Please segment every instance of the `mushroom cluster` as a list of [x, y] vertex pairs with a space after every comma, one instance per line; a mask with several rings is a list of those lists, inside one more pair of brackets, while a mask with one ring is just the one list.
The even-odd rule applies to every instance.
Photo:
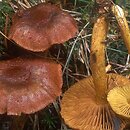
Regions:
[[[36, 112], [44, 108], [55, 100], [58, 95], [59, 97], [61, 93], [62, 81], [62, 74], [61, 65], [51, 60], [42, 58], [29, 58], [28, 56], [22, 57], [24, 56], [9, 60], [1, 61], [0, 66], [0, 95], [1, 99], [0, 104], [0, 114], [7, 113], [7, 115], [15, 115], [28, 114]], [[64, 42], [75, 36], [77, 30], [77, 26], [75, 21], [72, 16], [67, 13], [63, 11], [58, 7], [54, 5], [43, 3], [37, 5], [25, 10], [21, 10], [14, 14], [11, 28], [9, 34], [9, 39], [14, 41], [18, 45], [25, 49], [25, 50], [29, 50], [35, 52], [45, 51], [49, 48], [54, 44], [59, 44]]]
[[76, 21], [69, 14], [65, 12], [57, 6], [50, 4], [42, 3], [25, 10], [20, 10], [16, 13], [14, 15], [12, 19], [12, 25], [10, 29], [9, 36], [8, 38], [13, 41], [13, 46], [14, 43], [24, 49], [25, 57], [23, 53], [17, 58], [1, 61], [0, 66], [0, 98], [1, 96], [0, 105], [0, 114], [8, 113], [6, 115], [19, 115], [18, 117], [14, 118], [12, 124], [11, 129], [16, 130], [22, 130], [27, 118], [24, 114], [34, 113], [44, 108], [55, 100], [58, 95], [59, 97], [61, 93], [62, 83], [62, 70], [61, 65], [52, 60], [43, 58], [36, 57], [28, 55], [27, 51], [38, 52], [43, 52], [48, 49], [54, 44], [58, 44], [63, 43], [76, 35], [77, 31], [78, 31]]
[[105, 71], [105, 44], [102, 42], [105, 40], [107, 33], [108, 25], [105, 17], [104, 16], [100, 16], [97, 20], [93, 28], [92, 39], [91, 51], [90, 58], [90, 63], [92, 72], [92, 76], [82, 80], [75, 84], [69, 89], [65, 92], [61, 105], [61, 114], [67, 124], [74, 129], [85, 130], [91, 129], [92, 130], [115, 130], [116, 126], [117, 123], [118, 125], [118, 130], [123, 122], [111, 109], [111, 108], [108, 103], [106, 98], [108, 91], [112, 88], [117, 86], [118, 85], [126, 85], [130, 84], [130, 81], [123, 77], [116, 74], [109, 74], [107, 75]]
[[[105, 43], [104, 43], [107, 35], [108, 25], [107, 16], [103, 13], [104, 14], [100, 14], [95, 23], [93, 28], [92, 37], [91, 47], [90, 60], [90, 65], [92, 73], [92, 76], [90, 76], [80, 81], [72, 86], [67, 90], [63, 96], [63, 98], [61, 104], [61, 114], [64, 120], [71, 128], [81, 130], [122, 130], [124, 129], [126, 124], [127, 124], [127, 120], [118, 115], [121, 115], [126, 117], [130, 117], [130, 107], [129, 102], [130, 100], [128, 94], [129, 96], [130, 88], [130, 80], [120, 75], [116, 74], [106, 74], [105, 67]], [[123, 37], [125, 40], [127, 49], [130, 52], [129, 48], [130, 44], [128, 44], [128, 39], [124, 34]], [[122, 33], [124, 33], [124, 29], [126, 22], [125, 23], [124, 27], [123, 25]], [[128, 30], [126, 29], [127, 30], [127, 34], [128, 34]], [[107, 97], [108, 94], [108, 99]], [[123, 105], [125, 104], [126, 106]]]
[[[112, 89], [108, 94], [107, 99], [110, 105], [114, 112], [121, 116], [129, 119], [130, 121], [130, 95], [129, 97], [130, 89], [130, 85], [128, 84], [129, 85], [121, 86], [117, 87]], [[120, 30], [126, 46], [128, 50], [129, 55], [130, 53], [130, 31], [125, 15], [123, 10], [120, 6], [116, 5], [112, 7], [113, 14], [114, 14], [116, 18], [119, 25]]]
[[[127, 119], [127, 121], [123, 124], [124, 128], [123, 126], [124, 129], [120, 129], [122, 130], [127, 129], [125, 130], [130, 129], [130, 123], [129, 125], [130, 119], [130, 95], [129, 97], [130, 89], [130, 84], [126, 85], [121, 85], [110, 90], [108, 94], [107, 99], [113, 111], [120, 116], [125, 119]], [[126, 19], [123, 9], [119, 6], [117, 5], [113, 5], [112, 7], [112, 11], [115, 16], [118, 23], [121, 34], [127, 49], [129, 54], [130, 54], [130, 31], [127, 20]]]

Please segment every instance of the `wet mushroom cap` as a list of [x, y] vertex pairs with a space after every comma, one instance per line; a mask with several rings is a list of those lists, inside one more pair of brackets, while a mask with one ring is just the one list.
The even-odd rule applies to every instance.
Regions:
[[126, 85], [128, 86], [122, 86], [113, 88], [108, 94], [107, 99], [110, 104], [111, 108], [112, 106], [113, 111], [120, 115], [124, 117], [130, 118], [130, 84]]
[[[96, 96], [95, 88], [94, 86], [92, 77], [91, 76], [89, 77], [84, 79], [75, 84], [69, 89], [67, 90], [63, 96], [62, 102], [61, 105], [61, 114], [66, 123], [72, 128], [74, 129], [83, 130], [113, 130], [118, 129], [122, 126], [118, 125], [123, 121], [121, 119], [117, 117], [110, 107], [107, 101], [106, 102], [98, 103], [95, 98]], [[124, 77], [116, 74], [109, 74], [107, 75], [108, 87], [108, 91], [114, 87], [118, 85], [125, 85], [130, 84], [130, 81]]]
[[0, 114], [6, 113], [9, 115], [20, 115], [21, 113], [28, 114], [33, 113], [40, 110], [44, 108], [49, 104], [53, 102], [56, 98], [58, 96], [61, 94], [62, 80], [62, 75], [61, 66], [58, 64], [49, 60], [37, 59], [17, 58], [5, 61], [1, 61], [0, 66], [0, 99], [1, 97], [0, 104]]
[[59, 44], [64, 42], [75, 36], [76, 32], [78, 31], [76, 23], [72, 16], [71, 16], [66, 12], [63, 11], [58, 7], [54, 5], [48, 4], [42, 4], [44, 3], [37, 5], [28, 9], [20, 11], [15, 14], [13, 18], [13, 23], [11, 29], [10, 28], [9, 38], [16, 42], [18, 45], [24, 48], [29, 50], [38, 52], [39, 51], [43, 51], [47, 49], [53, 45], [54, 44]]

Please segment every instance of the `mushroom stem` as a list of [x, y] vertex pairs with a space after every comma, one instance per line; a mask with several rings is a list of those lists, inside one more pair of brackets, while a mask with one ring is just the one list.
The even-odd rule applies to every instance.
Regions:
[[112, 7], [112, 11], [116, 18], [121, 32], [122, 37], [126, 46], [128, 50], [129, 55], [130, 53], [130, 32], [128, 24], [123, 10], [120, 6], [116, 5], [113, 5]]
[[108, 25], [105, 17], [104, 16], [100, 16], [97, 20], [95, 24], [94, 25], [92, 35], [91, 53], [90, 56], [90, 65], [92, 73], [93, 80], [95, 87], [96, 95], [97, 97], [95, 98], [99, 101], [104, 101], [105, 98], [106, 100], [106, 92], [105, 94], [107, 87], [107, 78], [105, 68], [105, 42], [104, 44], [107, 35]]

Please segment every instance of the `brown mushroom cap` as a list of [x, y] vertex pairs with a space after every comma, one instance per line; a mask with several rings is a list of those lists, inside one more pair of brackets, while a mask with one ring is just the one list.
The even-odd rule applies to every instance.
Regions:
[[0, 114], [6, 113], [9, 115], [19, 115], [22, 113], [28, 114], [33, 113], [42, 109], [46, 107], [48, 104], [53, 102], [56, 98], [58, 96], [61, 94], [62, 79], [62, 75], [61, 66], [58, 64], [49, 60], [38, 59], [16, 58], [17, 59], [13, 59], [5, 61], [1, 61], [0, 66]]
[[33, 51], [43, 51], [47, 49], [53, 45], [53, 44], [57, 44], [62, 43], [66, 41], [75, 36], [75, 35], [77, 31], [77, 26], [75, 20], [67, 13], [61, 10], [61, 9], [54, 5], [48, 4], [42, 4], [44, 3], [37, 5], [26, 10], [24, 10], [20, 12], [18, 12], [14, 15], [13, 22], [11, 29], [10, 28], [9, 38], [16, 42], [18, 45], [26, 49]]
[[[107, 101], [106, 102], [98, 103], [95, 98], [96, 96], [95, 88], [94, 86], [92, 77], [91, 76], [87, 78], [80, 81], [74, 85], [64, 94], [63, 99], [61, 105], [61, 114], [67, 124], [71, 127], [75, 129], [82, 130], [115, 130], [116, 127], [120, 128], [120, 125], [119, 125], [122, 121], [121, 119], [117, 117], [110, 107]], [[130, 84], [130, 81], [124, 77], [116, 74], [108, 74], [107, 76], [108, 86], [108, 90], [116, 86], [125, 85]], [[118, 124], [118, 126], [115, 125]]]
[[124, 86], [116, 87], [111, 90], [110, 91], [108, 94], [107, 99], [110, 104], [110, 105], [114, 112], [115, 112], [120, 115], [124, 117], [130, 118], [130, 84], [126, 86]]

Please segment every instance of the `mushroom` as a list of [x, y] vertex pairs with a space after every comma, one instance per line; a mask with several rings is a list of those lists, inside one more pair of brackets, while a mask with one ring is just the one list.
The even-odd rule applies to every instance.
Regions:
[[[123, 120], [114, 113], [111, 109], [111, 108], [105, 99], [104, 100], [104, 104], [103, 102], [101, 103], [97, 102], [95, 87], [94, 85], [92, 76], [89, 77], [82, 80], [70, 87], [70, 89], [64, 93], [61, 105], [61, 114], [64, 119], [66, 124], [68, 124], [71, 128], [81, 130], [115, 130], [115, 128], [119, 128], [116, 130], [119, 130], [120, 126], [121, 128], [125, 126], [122, 125]], [[124, 77], [117, 74], [108, 74], [107, 76], [107, 80], [108, 88], [111, 89], [111, 87], [115, 87], [121, 84], [123, 85], [127, 85], [130, 84], [130, 81], [129, 81]]]
[[33, 113], [40, 110], [44, 108], [49, 104], [53, 102], [56, 98], [58, 96], [61, 94], [62, 78], [61, 66], [58, 64], [52, 61], [47, 59], [25, 58], [17, 58], [13, 59], [4, 61], [1, 61], [0, 66], [0, 96], [1, 100], [0, 101], [0, 114], [7, 113], [7, 115], [21, 115], [21, 113], [28, 114]]
[[116, 87], [111, 90], [108, 94], [107, 99], [110, 104], [110, 105], [114, 112], [118, 113], [117, 114], [130, 119], [130, 84], [129, 84], [125, 86]]
[[92, 40], [91, 49], [90, 60], [91, 66], [92, 76], [89, 77], [80, 81], [72, 86], [71, 88], [66, 91], [63, 97], [61, 105], [61, 114], [67, 124], [71, 127], [75, 129], [82, 130], [115, 130], [116, 127], [120, 128], [123, 121], [123, 120], [114, 113], [109, 105], [107, 101], [107, 94], [109, 90], [118, 85], [126, 85], [130, 84], [130, 81], [124, 77], [116, 74], [109, 74], [107, 75], [105, 71], [105, 45], [104, 43], [107, 33], [108, 26], [107, 23], [105, 16], [100, 16], [97, 20], [93, 27]]
[[121, 32], [122, 37], [128, 50], [129, 55], [130, 53], [130, 32], [128, 24], [126, 19], [125, 14], [123, 10], [120, 6], [116, 5], [113, 5], [112, 7], [112, 11], [116, 18]]
[[11, 27], [9, 35], [9, 39], [13, 40], [14, 41], [20, 46], [28, 50], [34, 51], [37, 52], [46, 50], [54, 44], [59, 44], [64, 42], [75, 36], [76, 32], [78, 31], [76, 23], [72, 16], [71, 16], [66, 12], [62, 11], [61, 9], [54, 5], [42, 3], [40, 4], [25, 10], [20, 11], [15, 14], [13, 18], [13, 23]]

